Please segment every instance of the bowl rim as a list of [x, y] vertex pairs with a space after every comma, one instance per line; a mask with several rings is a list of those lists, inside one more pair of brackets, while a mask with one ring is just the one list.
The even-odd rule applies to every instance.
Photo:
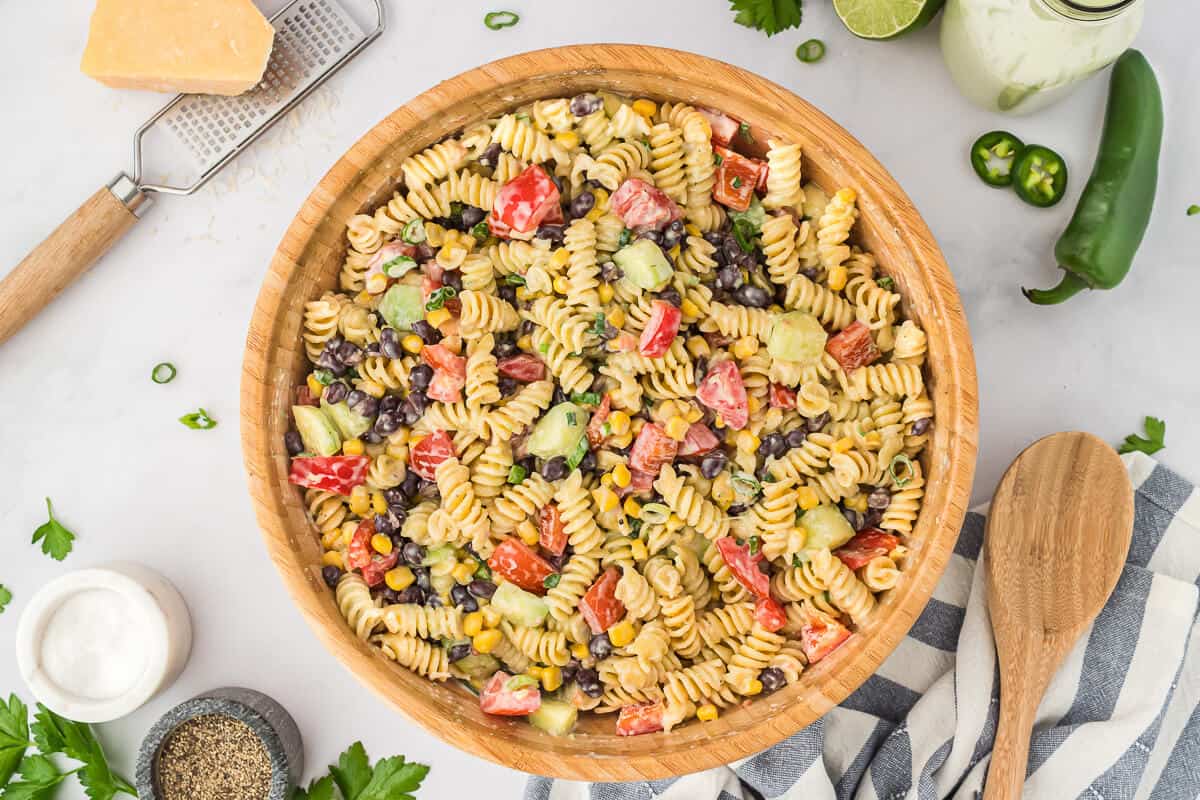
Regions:
[[[863, 684], [895, 649], [925, 607], [953, 551], [969, 500], [977, 448], [977, 388], [974, 360], [966, 319], [949, 270], [932, 234], [903, 190], [865, 147], [817, 108], [780, 85], [728, 63], [684, 51], [633, 44], [588, 44], [550, 48], [505, 57], [460, 74], [413, 98], [372, 127], [330, 168], [303, 203], [274, 254], [255, 305], [246, 344], [241, 391], [241, 437], [251, 496], [267, 550], [299, 610], [322, 642], [351, 673], [406, 716], [442, 740], [507, 767], [535, 774], [592, 781], [659, 780], [725, 764], [764, 750], [809, 725]], [[756, 125], [764, 118], [777, 122], [763, 127], [821, 128], [817, 150], [858, 191], [862, 213], [883, 236], [902, 246], [921, 304], [920, 319], [929, 334], [930, 362], [939, 361], [935, 432], [938, 462], [927, 477], [926, 501], [916, 525], [922, 532], [917, 568], [895, 590], [879, 626], [872, 619], [870, 635], [855, 637], [805, 673], [817, 675], [759, 701], [767, 716], [738, 729], [723, 718], [681, 737], [691, 727], [630, 739], [591, 735], [567, 743], [539, 733], [538, 741], [526, 744], [513, 724], [487, 718], [488, 731], [463, 725], [472, 714], [438, 701], [437, 693], [396, 688], [405, 679], [377, 653], [356, 638], [349, 625], [328, 623], [333, 595], [295, 548], [283, 492], [297, 492], [287, 481], [286, 456], [270, 438], [272, 378], [281, 378], [272, 361], [281, 349], [276, 334], [289, 323], [295, 329], [300, 312], [279, 301], [307, 253], [313, 231], [355, 177], [389, 154], [399, 139], [417, 139], [424, 118], [443, 109], [447, 102], [500, 93], [505, 87], [569, 77], [601, 85], [629, 74], [695, 86], [690, 103], [707, 96], [759, 107], [764, 114], [746, 118]], [[777, 123], [788, 112], [798, 121]], [[410, 152], [433, 143], [416, 141]], [[826, 136], [836, 152], [826, 150]]]

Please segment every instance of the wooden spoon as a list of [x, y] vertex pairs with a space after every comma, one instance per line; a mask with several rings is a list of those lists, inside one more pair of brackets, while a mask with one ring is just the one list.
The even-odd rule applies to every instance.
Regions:
[[985, 800], [1019, 799], [1025, 779], [1030, 740], [1036, 710], [1053, 674], [1084, 630], [1097, 615], [1116, 585], [1130, 546], [1133, 521], [1133, 491], [1125, 469], [1114, 448], [1088, 433], [1058, 433], [1039, 440], [1020, 454], [1002, 478], [990, 509], [984, 545], [988, 580], [988, 600], [1001, 671], [999, 724], [986, 784]]

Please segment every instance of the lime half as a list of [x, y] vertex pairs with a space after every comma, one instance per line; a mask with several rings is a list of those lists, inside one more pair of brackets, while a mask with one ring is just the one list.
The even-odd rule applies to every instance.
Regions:
[[922, 27], [932, 19], [944, 4], [945, 0], [834, 0], [834, 7], [840, 19], [850, 32], [859, 37], [867, 39], [889, 39], [898, 37]]

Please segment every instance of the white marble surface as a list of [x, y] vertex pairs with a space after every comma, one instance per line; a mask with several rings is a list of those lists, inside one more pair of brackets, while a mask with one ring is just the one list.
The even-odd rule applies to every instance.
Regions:
[[[1168, 420], [1167, 464], [1200, 480], [1200, 431], [1188, 413], [1200, 406], [1200, 374], [1197, 370], [1200, 217], [1185, 218], [1186, 205], [1200, 202], [1200, 105], [1186, 102], [1200, 80], [1200, 54], [1179, 32], [1200, 26], [1200, 6], [1179, 1], [1154, 3], [1138, 43], [1158, 69], [1166, 97], [1168, 124], [1156, 213], [1135, 269], [1120, 290], [1077, 298], [1061, 308], [1036, 308], [1022, 299], [1016, 287], [1057, 281], [1051, 250], [1090, 167], [1103, 110], [1105, 77], [1092, 80], [1062, 104], [1029, 119], [1008, 119], [973, 109], [960, 99], [941, 63], [934, 27], [898, 42], [859, 42], [841, 28], [826, 0], [809, 0], [802, 29], [769, 39], [733, 24], [724, 0], [513, 1], [524, 17], [517, 28], [491, 33], [480, 20], [493, 6], [468, 0], [388, 0], [393, 19], [386, 36], [197, 197], [163, 200], [102, 263], [0, 352], [0, 579], [17, 597], [0, 619], [0, 691], [21, 690], [12, 645], [18, 614], [36, 586], [66, 570], [118, 559], [141, 561], [167, 575], [190, 600], [196, 631], [192, 660], [177, 684], [137, 713], [102, 730], [115, 763], [129, 775], [139, 739], [160, 712], [202, 690], [234, 683], [268, 691], [292, 711], [304, 733], [311, 774], [357, 737], [377, 756], [401, 753], [434, 766], [421, 797], [518, 796], [523, 776], [445, 746], [381, 704], [326, 653], [292, 607], [259, 539], [246, 489], [238, 437], [238, 391], [244, 335], [263, 272], [281, 235], [307, 193], [342, 152], [385, 114], [436, 82], [490, 59], [530, 49], [590, 41], [629, 41], [693, 50], [759, 72], [814, 102], [866, 143], [908, 191], [940, 242], [961, 291], [973, 333], [980, 378], [981, 440], [975, 499], [985, 499], [1017, 450], [1041, 435], [1061, 429], [1085, 429], [1116, 442], [1151, 412]], [[0, 74], [5, 158], [0, 193], [0, 272], [7, 271], [86, 196], [129, 164], [131, 132], [164, 98], [105, 89], [77, 71], [92, 0], [59, 0], [52, 12], [44, 3], [4, 3]], [[980, 185], [967, 165], [966, 148], [976, 135], [999, 126], [1063, 152], [1074, 172], [1069, 198], [1054, 210], [1038, 211]], [[26, 543], [44, 517], [44, 495], [54, 498], [62, 520], [80, 534], [74, 553], [60, 566]], [[820, 65], [802, 65], [792, 57], [795, 44], [814, 35], [829, 43]], [[204, 406], [221, 422], [212, 432], [188, 431], [175, 418]], [[180, 376], [167, 387], [151, 384], [148, 370], [161, 359], [176, 362]], [[60, 796], [83, 797], [74, 786]]]

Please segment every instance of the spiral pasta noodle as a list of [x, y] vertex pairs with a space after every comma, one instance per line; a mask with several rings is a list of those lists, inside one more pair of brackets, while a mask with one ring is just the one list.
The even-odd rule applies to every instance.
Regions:
[[875, 597], [844, 563], [827, 550], [821, 549], [813, 557], [813, 570], [826, 586], [832, 603], [852, 618], [856, 624], [863, 624], [875, 607]]
[[450, 139], [437, 144], [401, 162], [401, 170], [410, 189], [437, 183], [462, 166], [466, 161], [468, 154], [467, 148], [458, 140]]
[[827, 270], [842, 264], [850, 256], [850, 247], [845, 244], [859, 212], [855, 207], [856, 193], [849, 189], [841, 189], [831, 198], [820, 218], [817, 233], [817, 249], [821, 264]]
[[366, 641], [383, 620], [383, 613], [376, 605], [365, 582], [359, 575], [347, 574], [338, 583], [336, 593], [336, 602], [340, 611], [360, 640]]
[[380, 620], [389, 633], [412, 637], [427, 638], [461, 638], [463, 634], [462, 625], [462, 612], [455, 608], [434, 608], [408, 603], [385, 606], [380, 612]]
[[599, 571], [599, 560], [591, 554], [574, 554], [562, 570], [559, 582], [548, 591], [545, 599], [551, 616], [563, 622], [571, 617], [579, 600], [590, 587]]
[[445, 650], [422, 639], [390, 633], [374, 637], [372, 641], [378, 644], [384, 655], [416, 673], [435, 681], [447, 680], [451, 676], [448, 657]]
[[768, 141], [767, 161], [768, 167], [767, 190], [762, 200], [763, 206], [768, 209], [793, 209], [803, 202], [804, 194], [802, 186], [801, 165], [801, 145], [782, 143], [772, 139]]

